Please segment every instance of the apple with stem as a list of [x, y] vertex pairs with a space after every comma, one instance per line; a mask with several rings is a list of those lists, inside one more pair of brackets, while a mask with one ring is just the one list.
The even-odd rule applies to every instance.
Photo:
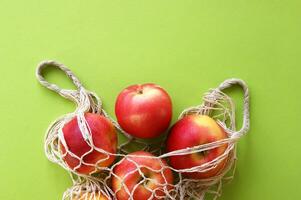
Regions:
[[[215, 120], [208, 116], [204, 115], [188, 115], [179, 120], [171, 129], [167, 139], [167, 151], [169, 152], [177, 150], [184, 149], [209, 143], [215, 142], [227, 138], [227, 133], [217, 124]], [[213, 160], [224, 153], [227, 148], [228, 144], [224, 144], [220, 146], [206, 151], [198, 152], [184, 155], [170, 156], [170, 165], [176, 169], [187, 169], [205, 164]], [[194, 172], [182, 173], [186, 176], [195, 179], [203, 179], [212, 177], [220, 173], [220, 172], [224, 167], [226, 163], [227, 159], [225, 158], [220, 162], [213, 168], [203, 172]]]
[[132, 136], [145, 139], [158, 137], [158, 136], [166, 131], [169, 126], [171, 120], [172, 114], [172, 104], [171, 99], [167, 92], [163, 88], [158, 85], [150, 83], [142, 84], [132, 85], [124, 89], [118, 96], [115, 105], [115, 112], [118, 122], [123, 129]]

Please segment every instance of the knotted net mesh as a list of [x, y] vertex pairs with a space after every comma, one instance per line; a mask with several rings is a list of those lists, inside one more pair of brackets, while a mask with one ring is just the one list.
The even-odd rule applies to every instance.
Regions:
[[[39, 82], [47, 88], [76, 103], [77, 107], [74, 112], [61, 116], [51, 124], [46, 132], [44, 145], [47, 158], [52, 162], [58, 164], [69, 172], [74, 185], [65, 191], [62, 200], [89, 200], [112, 199], [128, 199], [132, 200], [143, 199], [172, 199], [176, 200], [191, 199], [205, 199], [208, 193], [214, 200], [221, 195], [222, 185], [233, 178], [236, 159], [236, 143], [249, 129], [249, 95], [247, 86], [241, 79], [228, 79], [216, 88], [208, 91], [203, 98], [203, 103], [197, 106], [188, 108], [180, 114], [179, 119], [189, 115], [206, 115], [211, 117], [227, 132], [227, 138], [213, 142], [165, 153], [165, 137], [149, 141], [138, 139], [125, 132], [103, 109], [101, 99], [94, 93], [85, 89], [77, 77], [64, 65], [55, 61], [42, 61], [37, 68], [36, 75]], [[94, 129], [87, 117], [87, 113], [99, 114], [104, 121], [109, 121], [113, 128], [111, 137], [116, 137], [115, 129], [128, 139], [119, 145], [104, 148], [96, 142], [93, 133]], [[176, 169], [168, 165], [169, 158], [173, 156], [189, 155], [212, 150], [226, 144], [226, 150], [217, 157], [208, 162], [190, 168]], [[56, 85], [46, 81], [42, 72], [45, 67], [54, 67], [63, 71], [73, 82], [76, 87], [76, 90], [62, 89]], [[236, 130], [235, 117], [235, 108], [233, 100], [222, 91], [235, 85], [240, 86], [244, 91], [243, 108], [243, 122], [241, 130]], [[63, 131], [65, 125], [73, 120], [76, 124], [84, 142], [84, 151], [79, 154], [74, 153], [74, 149], [70, 148]], [[221, 162], [225, 163], [215, 176], [201, 179], [184, 176], [188, 173], [204, 173], [216, 168]], [[101, 136], [104, 141], [106, 136]], [[130, 153], [138, 150], [138, 153]], [[97, 159], [91, 155], [96, 155]], [[68, 159], [72, 161], [68, 163]]]

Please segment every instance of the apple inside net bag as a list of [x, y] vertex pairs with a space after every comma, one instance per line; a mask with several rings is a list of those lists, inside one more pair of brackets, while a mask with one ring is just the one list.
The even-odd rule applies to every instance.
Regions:
[[[160, 139], [148, 140], [139, 139], [127, 133], [103, 110], [100, 98], [94, 93], [85, 89], [77, 77], [65, 66], [55, 61], [42, 61], [37, 68], [36, 75], [39, 82], [47, 88], [76, 103], [77, 107], [74, 112], [61, 116], [50, 125], [46, 133], [44, 146], [46, 155], [49, 160], [58, 164], [69, 172], [73, 182], [73, 186], [65, 191], [62, 200], [98, 200], [115, 199], [119, 200], [170, 199], [205, 199], [206, 194], [211, 194], [215, 199], [221, 195], [222, 184], [233, 178], [236, 158], [236, 142], [249, 131], [249, 97], [248, 88], [244, 81], [237, 79], [227, 79], [218, 87], [210, 90], [205, 94], [201, 105], [186, 109], [180, 115], [178, 120], [171, 129], [167, 137], [160, 137]], [[240, 86], [244, 92], [243, 115], [243, 124], [241, 130], [236, 130], [235, 117], [235, 108], [233, 100], [222, 91], [235, 85]], [[63, 71], [72, 81], [76, 87], [76, 90], [62, 89], [56, 85], [46, 81], [42, 72], [46, 67], [52, 67]], [[118, 145], [117, 136], [118, 131], [128, 139], [123, 143]]]

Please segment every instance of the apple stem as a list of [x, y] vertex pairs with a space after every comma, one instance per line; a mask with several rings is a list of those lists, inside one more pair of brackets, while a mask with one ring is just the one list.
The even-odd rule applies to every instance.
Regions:
[[138, 95], [139, 94], [143, 94], [143, 88], [141, 87], [140, 86], [137, 90]]
[[204, 157], [205, 156], [208, 154], [208, 150], [203, 150], [205, 151], [198, 152], [198, 154]]

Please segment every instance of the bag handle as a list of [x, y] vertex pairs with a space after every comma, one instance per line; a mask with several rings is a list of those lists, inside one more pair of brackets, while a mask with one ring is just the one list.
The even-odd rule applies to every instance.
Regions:
[[[64, 72], [73, 83], [79, 91], [82, 89], [83, 89], [83, 87], [80, 81], [70, 69], [64, 65], [56, 61], [51, 60], [47, 60], [39, 63], [36, 70], [36, 77], [40, 84], [49, 89], [57, 93], [66, 98], [70, 97], [70, 90], [61, 88], [57, 85], [49, 82], [44, 78], [43, 71], [46, 68], [51, 67], [56, 68]], [[69, 96], [68, 94], [69, 92]]]
[[[250, 120], [249, 101], [249, 90], [247, 85], [243, 80], [235, 78], [230, 78], [232, 79], [228, 79], [221, 83], [216, 89], [220, 91], [222, 91], [228, 88], [230, 88], [236, 85], [240, 86], [243, 90], [244, 95], [243, 98], [243, 122], [242, 126], [240, 130], [235, 132], [235, 135], [239, 137], [245, 134], [249, 131], [250, 125]], [[214, 94], [214, 91], [213, 92]]]

